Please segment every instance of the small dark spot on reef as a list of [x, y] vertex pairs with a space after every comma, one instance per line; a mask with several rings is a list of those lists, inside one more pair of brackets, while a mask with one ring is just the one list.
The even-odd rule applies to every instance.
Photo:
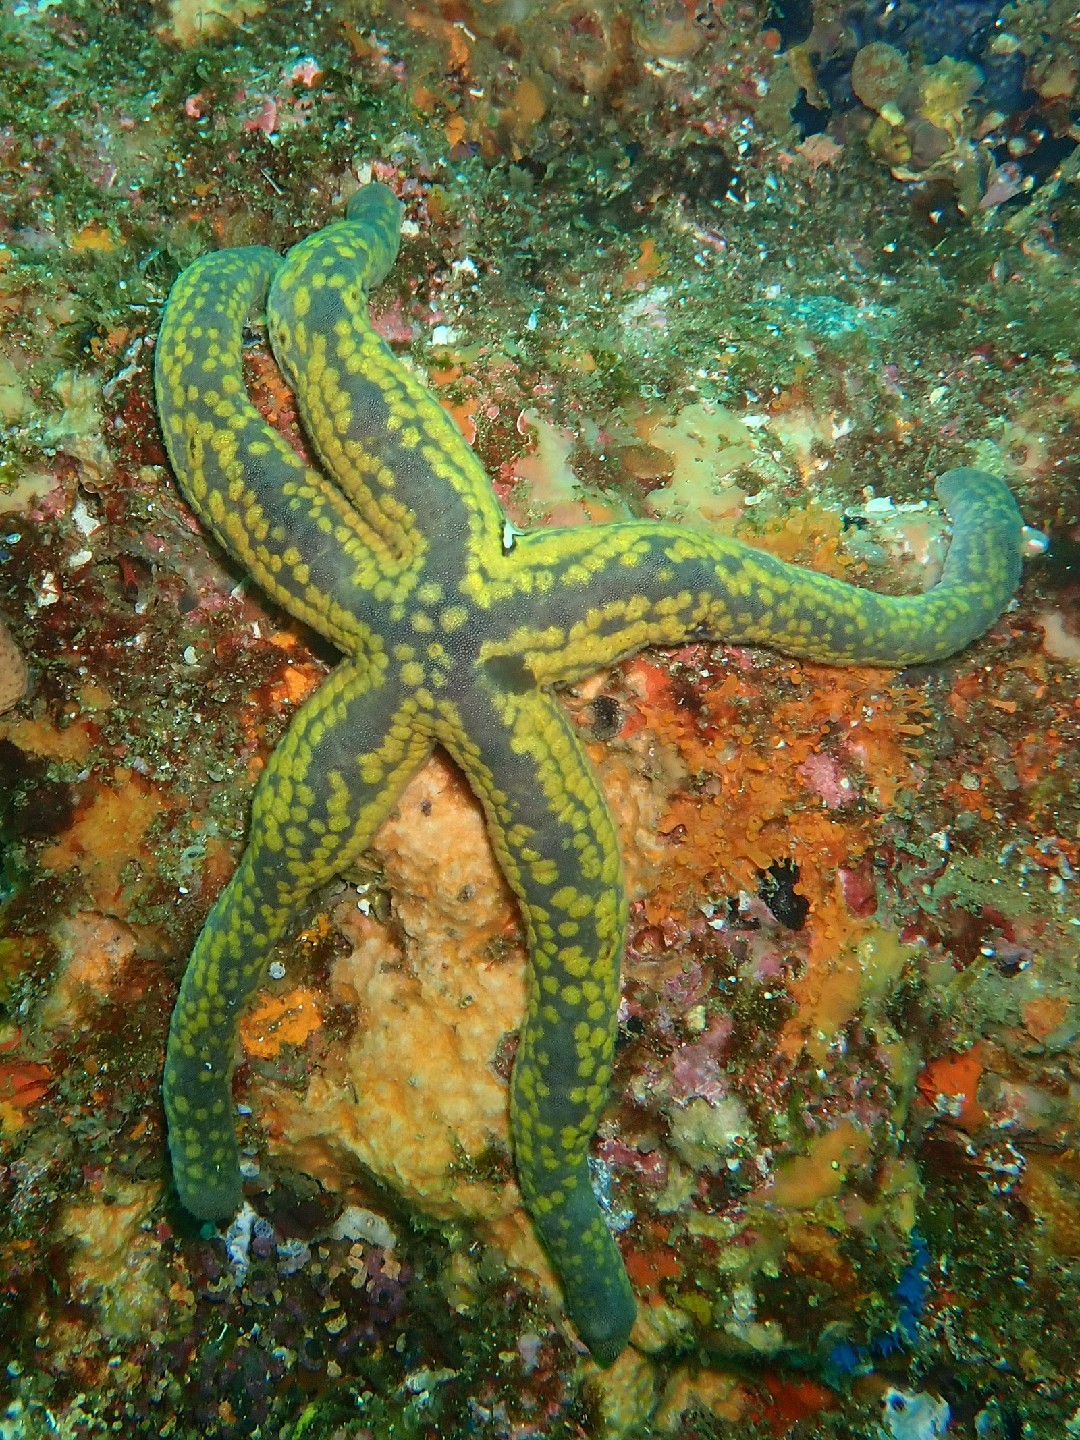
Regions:
[[61, 833], [70, 825], [74, 814], [74, 804], [71, 786], [48, 778], [46, 764], [28, 756], [13, 743], [6, 739], [0, 741], [0, 823], [12, 838], [44, 838]]
[[791, 120], [798, 127], [803, 138], [822, 133], [826, 130], [830, 117], [830, 111], [826, 108], [816, 107], [809, 100], [804, 90], [800, 90], [798, 98], [790, 112]]
[[955, 186], [950, 179], [942, 177], [930, 181], [916, 188], [911, 204], [913, 222], [926, 233], [933, 235], [956, 229], [966, 223], [965, 217], [960, 208]]
[[618, 734], [622, 724], [622, 712], [618, 701], [613, 697], [606, 695], [599, 695], [592, 703], [592, 732], [597, 741], [607, 741], [612, 739]]
[[513, 1068], [513, 1064], [516, 1057], [519, 1041], [518, 1031], [511, 1031], [503, 1034], [498, 1043], [491, 1063], [491, 1067], [495, 1074], [508, 1084]]
[[1039, 574], [1040, 585], [1050, 588], [1057, 588], [1076, 583], [1080, 578], [1080, 541], [1069, 536], [1050, 534], [1049, 539], [1049, 546], [1040, 563]]
[[809, 38], [814, 24], [813, 5], [810, 0], [778, 0], [768, 12], [763, 25], [763, 30], [775, 30], [780, 37], [780, 48], [784, 50], [802, 43]]
[[321, 1342], [315, 1335], [306, 1335], [302, 1340], [298, 1348], [297, 1357], [300, 1365], [305, 1369], [311, 1371], [318, 1371], [324, 1368], [325, 1360], [325, 1352]]
[[795, 890], [800, 871], [794, 861], [775, 862], [761, 877], [757, 895], [768, 907], [779, 923], [792, 930], [798, 930], [802, 928], [809, 913], [809, 901]]
[[1010, 979], [1022, 973], [1029, 968], [1033, 957], [1032, 952], [1020, 947], [1008, 948], [1003, 952], [1000, 948], [996, 949], [994, 957], [997, 970], [1004, 977]]
[[33, 838], [42, 839], [63, 833], [71, 824], [74, 818], [75, 808], [72, 789], [68, 784], [45, 779], [34, 787], [32, 802], [16, 806], [11, 817], [10, 828], [14, 836], [28, 839]]
[[288, 1184], [280, 1183], [260, 1198], [260, 1207], [284, 1238], [305, 1237], [328, 1230], [339, 1215], [341, 1207], [325, 1192], [298, 1193], [295, 1187], [303, 1177], [290, 1176]]
[[511, 169], [521, 171], [528, 175], [537, 186], [542, 186], [547, 178], [550, 164], [545, 160], [527, 154], [513, 160]]
[[622, 231], [632, 231], [640, 226], [659, 202], [675, 196], [696, 209], [706, 205], [717, 206], [740, 198], [738, 173], [734, 158], [723, 143], [698, 141], [689, 143], [675, 153], [639, 158], [639, 150], [627, 151], [629, 165], [620, 173], [618, 186], [610, 185], [600, 194], [582, 196], [582, 218], [593, 224], [604, 222]]
[[1012, 207], [1026, 203], [1031, 189], [1040, 187], [1057, 172], [1059, 166], [1071, 156], [1077, 145], [1073, 128], [1080, 116], [1066, 113], [1059, 117], [1030, 111], [1011, 126], [1008, 141], [994, 150], [996, 164], [1014, 163], [1022, 176], [1030, 182], [1030, 186], [1003, 203]]

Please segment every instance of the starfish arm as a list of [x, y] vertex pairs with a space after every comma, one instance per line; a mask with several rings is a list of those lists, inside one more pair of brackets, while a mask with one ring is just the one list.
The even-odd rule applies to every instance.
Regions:
[[214, 252], [195, 262], [175, 283], [165, 310], [155, 352], [155, 388], [165, 446], [182, 492], [206, 527], [277, 603], [345, 649], [357, 651], [369, 637], [363, 616], [371, 607], [370, 593], [385, 560], [384, 547], [333, 485], [303, 463], [284, 438], [262, 419], [247, 395], [243, 374], [243, 322], [253, 306], [259, 304], [281, 259], [270, 249], [251, 247]]
[[975, 469], [955, 469], [942, 476], [936, 488], [953, 521], [953, 537], [940, 581], [922, 596], [884, 596], [788, 563], [740, 542], [703, 531], [647, 522], [533, 533], [517, 540], [521, 576], [539, 593], [529, 597], [529, 622], [505, 627], [504, 638], [487, 642], [482, 657], [496, 667], [516, 668], [543, 685], [572, 680], [650, 645], [673, 645], [695, 637], [767, 645], [786, 653], [834, 664], [879, 664], [897, 667], [945, 658], [985, 632], [1006, 606], [1020, 579], [1022, 519], [1015, 501], [1002, 480]]
[[365, 846], [432, 745], [422, 726], [416, 723], [414, 705], [395, 685], [380, 685], [369, 667], [344, 663], [299, 711], [283, 741], [274, 752], [256, 790], [249, 840], [238, 869], [210, 912], [187, 966], [170, 1027], [163, 1086], [175, 1183], [183, 1205], [200, 1219], [217, 1220], [234, 1213], [242, 1198], [231, 1094], [231, 1082], [239, 1016], [250, 995], [264, 979], [269, 954], [295, 916], [302, 899], [347, 867]]
[[347, 210], [347, 219], [324, 228], [291, 249], [271, 289], [268, 305], [271, 339], [280, 364], [295, 389], [306, 430], [325, 466], [388, 544], [398, 547], [402, 565], [421, 560], [431, 548], [454, 558], [461, 548], [497, 556], [503, 518], [485, 471], [450, 417], [407, 368], [398, 361], [370, 323], [366, 292], [384, 276], [397, 252], [401, 204], [387, 187], [374, 183], [357, 192]]
[[526, 1207], [560, 1277], [569, 1315], [597, 1361], [610, 1364], [624, 1347], [635, 1315], [634, 1299], [618, 1248], [608, 1228], [589, 1181], [588, 1150], [607, 1096], [616, 1033], [620, 967], [626, 932], [627, 910], [617, 830], [592, 768], [558, 703], [537, 690], [515, 695], [479, 686], [467, 699], [443, 707], [435, 732], [464, 769], [485, 809], [496, 855], [522, 910], [530, 955], [527, 1004], [511, 1085], [511, 1125], [517, 1171]]

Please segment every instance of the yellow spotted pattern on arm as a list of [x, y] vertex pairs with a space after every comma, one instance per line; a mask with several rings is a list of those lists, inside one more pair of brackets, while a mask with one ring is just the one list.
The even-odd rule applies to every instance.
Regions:
[[[696, 638], [756, 642], [831, 663], [905, 664], [948, 656], [986, 630], [1008, 601], [1020, 577], [1020, 515], [1005, 485], [980, 470], [951, 470], [937, 485], [954, 527], [942, 580], [921, 597], [882, 597], [799, 568], [710, 533], [644, 522], [520, 534], [508, 530], [485, 473], [448, 415], [376, 333], [366, 299], [397, 257], [401, 204], [385, 185], [360, 189], [343, 218], [297, 244], [283, 260], [267, 249], [225, 250], [203, 257], [176, 280], [156, 343], [155, 386], [166, 449], [181, 490], [206, 527], [277, 603], [331, 639], [346, 659], [296, 716], [255, 790], [248, 843], [233, 878], [208, 915], [184, 975], [171, 1026], [163, 1084], [174, 1173], [182, 1203], [206, 1220], [225, 1219], [242, 1199], [230, 1088], [239, 1016], [308, 894], [347, 868], [369, 843], [411, 776], [437, 743], [455, 756], [483, 807], [496, 855], [519, 904], [529, 955], [528, 998], [509, 1095], [515, 1162], [525, 1204], [560, 1279], [569, 1316], [597, 1361], [610, 1365], [628, 1341], [636, 1306], [619, 1250], [590, 1182], [588, 1153], [611, 1083], [627, 905], [618, 837], [600, 785], [551, 688], [648, 646]], [[291, 384], [319, 469], [307, 466], [254, 408], [243, 381], [243, 324], [265, 312], [275, 358]]]

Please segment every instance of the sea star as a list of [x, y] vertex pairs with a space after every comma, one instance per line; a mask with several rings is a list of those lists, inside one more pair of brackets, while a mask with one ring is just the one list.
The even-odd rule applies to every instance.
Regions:
[[[626, 1345], [636, 1309], [626, 1270], [591, 1187], [587, 1156], [610, 1081], [627, 907], [616, 828], [595, 775], [552, 689], [652, 645], [680, 644], [693, 637], [762, 644], [824, 662], [900, 665], [946, 657], [986, 630], [1013, 594], [1020, 575], [1021, 517], [1003, 482], [975, 469], [950, 470], [936, 487], [953, 520], [953, 540], [940, 582], [922, 597], [880, 597], [703, 531], [647, 521], [520, 533], [506, 523], [483, 469], [452, 421], [371, 327], [365, 298], [396, 257], [402, 206], [388, 187], [372, 183], [352, 197], [346, 216], [279, 256], [260, 247], [207, 254], [180, 276], [169, 298], [156, 349], [156, 393], [167, 450], [182, 491], [207, 527], [277, 603], [333, 641], [347, 657], [297, 715], [257, 785], [248, 844], [235, 874], [208, 916], [185, 973], [171, 1026], [164, 1083], [174, 1175], [182, 1203], [201, 1219], [227, 1217], [242, 1200], [230, 1088], [239, 1013], [265, 974], [268, 956], [308, 894], [353, 864], [435, 744], [459, 763], [484, 809], [495, 853], [520, 906], [530, 957], [527, 1006], [510, 1090], [514, 1157], [525, 1205], [560, 1278], [569, 1315], [595, 1359], [610, 1364]], [[326, 474], [309, 469], [247, 399], [242, 371], [243, 322], [265, 297], [272, 345]]]

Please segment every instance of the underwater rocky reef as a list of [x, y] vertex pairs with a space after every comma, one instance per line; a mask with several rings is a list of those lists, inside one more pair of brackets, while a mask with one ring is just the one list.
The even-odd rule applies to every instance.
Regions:
[[[0, 1436], [551, 1440], [1046, 1437], [1080, 1433], [1074, 1316], [1080, 1299], [1080, 685], [1080, 353], [1080, 33], [1070, 5], [898, 5], [397, 3], [63, 2], [11, 6], [0, 20], [0, 1148]], [[698, 637], [591, 672], [558, 692], [616, 820], [630, 914], [610, 1094], [591, 1153], [591, 1179], [638, 1303], [630, 1346], [605, 1370], [580, 1343], [516, 1185], [507, 1097], [526, 1000], [526, 938], [469, 784], [441, 751], [418, 772], [362, 856], [303, 903], [241, 1025], [234, 1087], [245, 1203], [230, 1223], [201, 1223], [182, 1207], [171, 1180], [161, 1086], [169, 1020], [189, 953], [245, 849], [253, 791], [291, 719], [338, 663], [334, 646], [277, 605], [201, 526], [171, 474], [154, 405], [154, 340], [173, 283], [204, 252], [254, 244], [282, 252], [327, 224], [373, 179], [403, 202], [402, 250], [370, 301], [374, 328], [476, 450], [508, 522], [505, 534], [643, 520], [697, 527], [878, 592], [917, 594], [938, 580], [950, 535], [932, 485], [949, 468], [973, 466], [1004, 478], [1032, 529], [1018, 595], [981, 639], [936, 664], [840, 668]], [[257, 314], [244, 329], [244, 375], [259, 416], [316, 463]]]

